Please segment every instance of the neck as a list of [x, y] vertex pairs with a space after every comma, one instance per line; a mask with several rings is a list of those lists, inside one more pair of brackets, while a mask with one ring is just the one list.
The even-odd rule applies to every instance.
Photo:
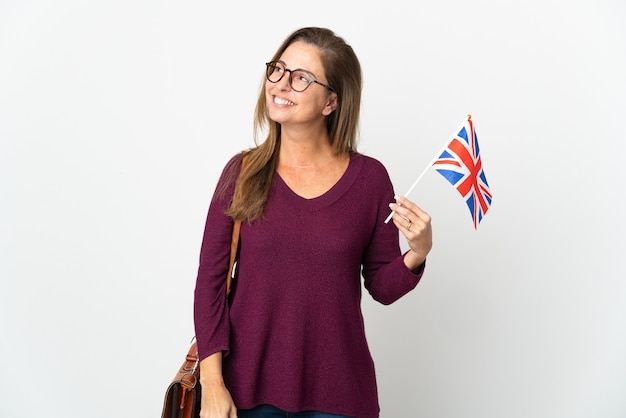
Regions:
[[326, 166], [339, 157], [331, 150], [304, 150], [302, 149], [290, 151], [285, 151], [282, 146], [278, 159], [278, 163], [283, 166], [295, 168], [314, 168], [312, 167], [320, 168]]
[[287, 135], [283, 132], [281, 136], [279, 155], [279, 164], [285, 166], [297, 168], [303, 168], [322, 167], [337, 158], [337, 154], [331, 145], [328, 136], [324, 134], [316, 137], [306, 136], [295, 137], [292, 135]]

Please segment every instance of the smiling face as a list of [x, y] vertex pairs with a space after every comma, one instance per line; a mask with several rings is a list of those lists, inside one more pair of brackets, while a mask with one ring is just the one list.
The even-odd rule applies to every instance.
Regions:
[[[336, 95], [326, 88], [316, 83], [312, 83], [305, 91], [299, 92], [292, 89], [289, 83], [290, 72], [286, 72], [280, 81], [274, 83], [267, 80], [265, 86], [267, 106], [270, 118], [274, 121], [281, 124], [284, 128], [290, 125], [301, 125], [324, 126], [325, 118], [336, 109]], [[297, 41], [290, 45], [279, 58], [289, 70], [303, 69], [312, 74], [314, 78], [321, 83], [328, 84], [324, 74], [324, 69], [318, 49], [314, 46], [303, 42]]]

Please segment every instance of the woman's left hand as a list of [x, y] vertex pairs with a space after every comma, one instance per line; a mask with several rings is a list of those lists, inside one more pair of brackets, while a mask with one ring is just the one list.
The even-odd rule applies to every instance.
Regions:
[[407, 267], [413, 271], [417, 270], [423, 263], [432, 247], [432, 236], [431, 219], [429, 215], [411, 201], [404, 197], [396, 196], [396, 203], [390, 203], [389, 207], [394, 213], [392, 218], [394, 223], [406, 238], [410, 249], [405, 256], [404, 260]]

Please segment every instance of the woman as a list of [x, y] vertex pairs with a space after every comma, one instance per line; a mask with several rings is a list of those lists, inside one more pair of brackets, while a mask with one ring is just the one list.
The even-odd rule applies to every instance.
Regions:
[[[352, 48], [327, 28], [303, 28], [288, 36], [266, 67], [266, 80], [256, 105], [255, 130], [267, 127], [267, 140], [249, 151], [242, 171], [242, 155], [234, 156], [225, 167], [209, 209], [201, 251], [194, 306], [195, 325], [201, 363], [202, 418], [229, 417], [340, 417], [376, 418], [379, 414], [374, 366], [367, 344], [360, 305], [362, 275], [365, 287], [375, 300], [389, 305], [418, 285], [432, 242], [430, 217], [411, 201], [400, 197], [395, 200], [392, 185], [384, 167], [377, 160], [355, 152], [361, 90], [361, 68]], [[242, 220], [236, 284], [227, 299], [225, 287], [233, 219]], [[401, 255], [398, 230], [406, 237], [410, 249]], [[383, 222], [392, 209], [394, 225]]]

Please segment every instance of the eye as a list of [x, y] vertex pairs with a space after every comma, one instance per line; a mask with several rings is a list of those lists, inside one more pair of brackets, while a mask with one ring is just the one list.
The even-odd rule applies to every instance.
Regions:
[[309, 84], [313, 79], [313, 77], [307, 73], [303, 71], [296, 71], [293, 75], [293, 79], [299, 83], [305, 84]]

